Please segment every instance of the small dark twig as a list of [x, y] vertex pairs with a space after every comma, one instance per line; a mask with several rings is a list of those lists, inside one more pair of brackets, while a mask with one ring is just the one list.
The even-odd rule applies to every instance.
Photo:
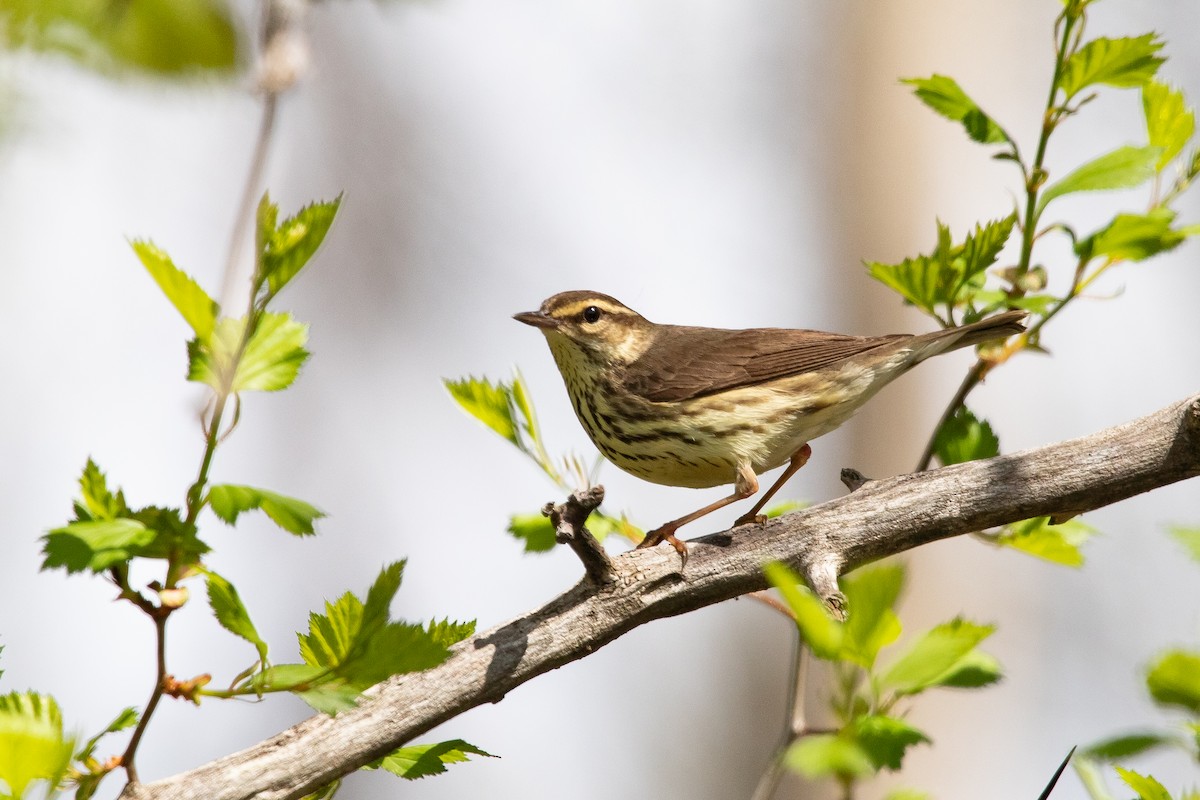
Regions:
[[604, 492], [603, 486], [597, 486], [572, 493], [565, 503], [557, 505], [551, 502], [543, 506], [542, 513], [549, 518], [556, 531], [556, 542], [569, 545], [583, 563], [587, 576], [595, 583], [601, 585], [612, 584], [615, 580], [613, 563], [605, 550], [585, 526], [586, 518], [603, 502]]
[[1045, 788], [1041, 795], [1039, 795], [1039, 800], [1047, 800], [1075, 752], [1076, 748], [1073, 746], [1065, 757]]
[[840, 481], [847, 487], [850, 492], [856, 491], [864, 485], [872, 480], [857, 470], [852, 468], [843, 468], [840, 473]]

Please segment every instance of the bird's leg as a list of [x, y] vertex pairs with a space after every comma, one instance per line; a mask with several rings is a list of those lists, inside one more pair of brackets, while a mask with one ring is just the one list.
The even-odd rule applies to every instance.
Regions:
[[637, 549], [652, 547], [666, 540], [681, 556], [681, 570], [687, 560], [687, 552], [685, 544], [674, 535], [675, 531], [684, 525], [732, 503], [746, 498], [758, 491], [759, 486], [757, 478], [748, 465], [743, 464], [738, 467], [734, 483], [735, 489], [734, 493], [696, 511], [665, 524], [647, 533], [642, 542], [637, 545]]
[[812, 453], [810, 446], [806, 443], [791, 457], [789, 464], [779, 478], [756, 503], [752, 509], [735, 521], [735, 526], [756, 522], [761, 522], [765, 519], [757, 514], [783, 485], [802, 467], [806, 464]]

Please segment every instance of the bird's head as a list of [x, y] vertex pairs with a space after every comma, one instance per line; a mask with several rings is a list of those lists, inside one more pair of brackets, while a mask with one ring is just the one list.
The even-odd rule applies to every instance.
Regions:
[[581, 357], [601, 366], [620, 366], [636, 360], [650, 345], [654, 336], [653, 324], [611, 296], [591, 291], [570, 291], [554, 295], [544, 301], [538, 311], [515, 314], [514, 319], [542, 330], [556, 358], [573, 360]]

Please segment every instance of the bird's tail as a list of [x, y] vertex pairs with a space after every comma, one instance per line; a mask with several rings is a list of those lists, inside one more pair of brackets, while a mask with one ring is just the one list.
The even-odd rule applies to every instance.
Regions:
[[1017, 310], [1010, 310], [963, 326], [945, 329], [915, 337], [912, 343], [918, 361], [943, 353], [984, 342], [1001, 339], [1024, 332], [1026, 328], [1022, 323], [1028, 312]]

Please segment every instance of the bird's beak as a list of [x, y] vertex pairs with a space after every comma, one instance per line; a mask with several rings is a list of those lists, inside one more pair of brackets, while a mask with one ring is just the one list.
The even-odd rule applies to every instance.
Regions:
[[558, 320], [540, 311], [533, 312], [522, 312], [514, 315], [514, 319], [531, 326], [543, 329], [552, 330], [559, 328]]

